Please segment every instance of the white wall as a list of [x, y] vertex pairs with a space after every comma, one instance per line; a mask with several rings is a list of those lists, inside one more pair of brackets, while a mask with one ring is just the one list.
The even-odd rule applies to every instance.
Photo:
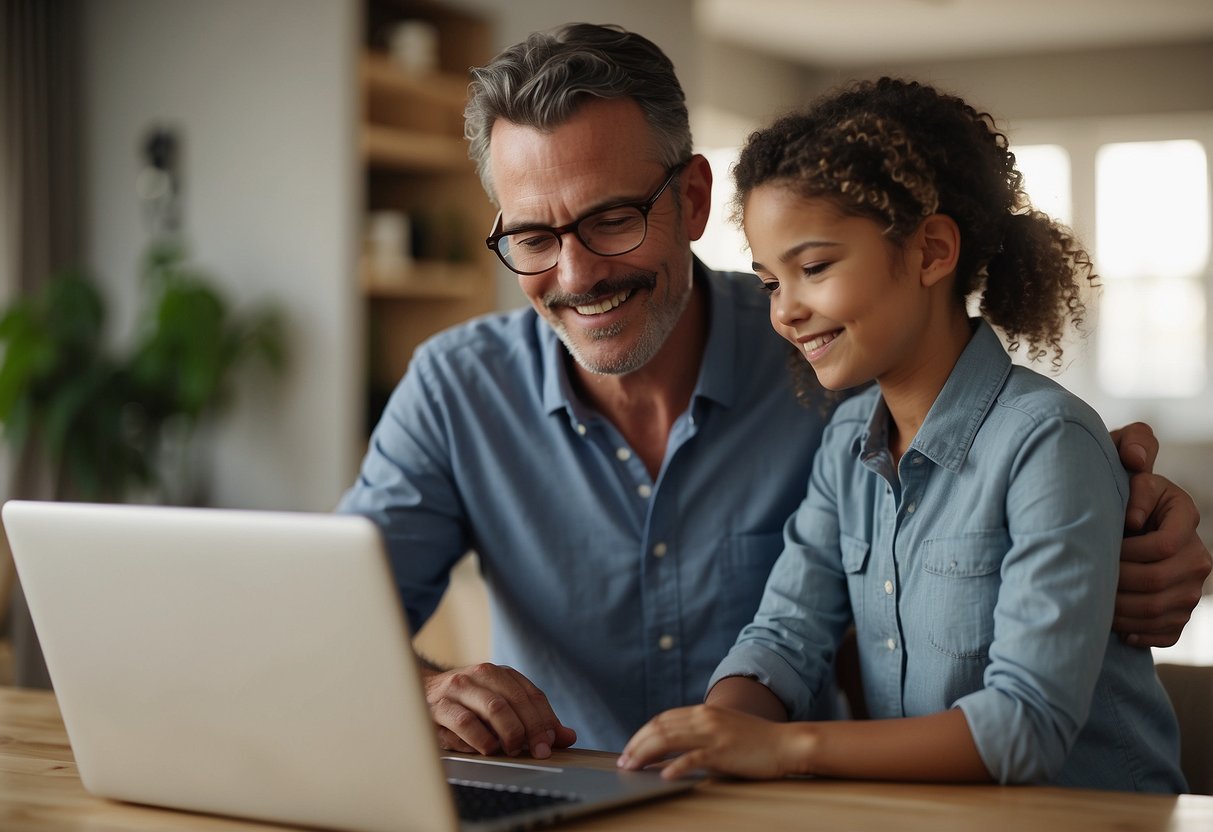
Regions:
[[85, 255], [117, 302], [115, 325], [129, 332], [136, 295], [137, 262], [147, 238], [133, 189], [140, 147], [149, 127], [163, 123], [177, 130], [183, 142], [184, 227], [196, 264], [210, 271], [237, 306], [270, 298], [286, 310], [290, 334], [290, 373], [276, 385], [245, 383], [214, 441], [212, 503], [231, 506], [320, 510], [331, 508], [355, 472], [363, 383], [354, 369], [361, 366], [359, 307], [352, 268], [359, 187], [355, 151], [357, 108], [354, 53], [359, 36], [359, 3], [343, 0], [90, 0], [83, 4], [83, 218]]

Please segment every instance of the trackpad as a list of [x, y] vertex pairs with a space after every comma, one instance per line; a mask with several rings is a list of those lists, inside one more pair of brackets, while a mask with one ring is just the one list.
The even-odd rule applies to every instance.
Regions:
[[539, 787], [543, 781], [561, 773], [562, 769], [552, 766], [535, 766], [510, 762], [443, 757], [442, 759], [447, 779], [453, 781], [465, 781], [523, 787]]

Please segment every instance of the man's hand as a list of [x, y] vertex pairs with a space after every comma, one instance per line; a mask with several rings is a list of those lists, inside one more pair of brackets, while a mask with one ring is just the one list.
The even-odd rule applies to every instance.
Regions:
[[1125, 524], [1126, 536], [1122, 544], [1120, 580], [1113, 626], [1130, 644], [1146, 647], [1168, 647], [1176, 642], [1200, 599], [1203, 585], [1213, 566], [1213, 558], [1196, 533], [1199, 515], [1191, 496], [1165, 478], [1151, 473], [1159, 445], [1147, 424], [1135, 423], [1112, 433], [1122, 462], [1132, 475]]
[[552, 747], [568, 747], [576, 741], [576, 732], [560, 723], [545, 695], [527, 678], [512, 668], [483, 663], [477, 665], [445, 671], [423, 670], [425, 692], [441, 747], [448, 750], [470, 753], [493, 754], [499, 752], [512, 756], [528, 751], [536, 759], [549, 758]]

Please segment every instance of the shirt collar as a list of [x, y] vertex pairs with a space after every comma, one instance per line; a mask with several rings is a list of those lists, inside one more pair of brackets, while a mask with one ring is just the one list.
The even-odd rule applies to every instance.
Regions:
[[[956, 473], [960, 470], [978, 431], [1010, 372], [1012, 363], [1006, 350], [991, 326], [983, 319], [976, 319], [975, 331], [929, 411], [910, 448], [918, 451], [938, 465]], [[888, 411], [882, 395], [875, 398], [866, 431], [855, 441], [854, 451], [865, 458], [887, 447]]]
[[[737, 340], [735, 299], [730, 295], [728, 283], [723, 276], [706, 268], [697, 257], [693, 259], [693, 279], [698, 284], [705, 284], [708, 288], [708, 337], [696, 387], [692, 399], [708, 398], [724, 406], [730, 406], [736, 397], [736, 344]], [[537, 314], [535, 324], [542, 353], [544, 410], [550, 414], [565, 408], [574, 418], [587, 418], [586, 408], [575, 395], [566, 362], [568, 352], [548, 322]]]

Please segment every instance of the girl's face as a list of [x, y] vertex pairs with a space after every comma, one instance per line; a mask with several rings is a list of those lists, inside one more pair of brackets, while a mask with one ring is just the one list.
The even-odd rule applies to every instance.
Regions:
[[826, 199], [802, 197], [782, 184], [765, 184], [755, 188], [745, 201], [743, 227], [753, 255], [753, 267], [770, 296], [770, 317], [774, 330], [801, 350], [824, 387], [838, 391], [873, 380], [890, 381], [909, 376], [922, 360], [921, 347], [929, 313], [927, 291], [913, 275], [922, 253], [910, 244], [903, 248], [890, 243], [874, 220], [844, 214]]

